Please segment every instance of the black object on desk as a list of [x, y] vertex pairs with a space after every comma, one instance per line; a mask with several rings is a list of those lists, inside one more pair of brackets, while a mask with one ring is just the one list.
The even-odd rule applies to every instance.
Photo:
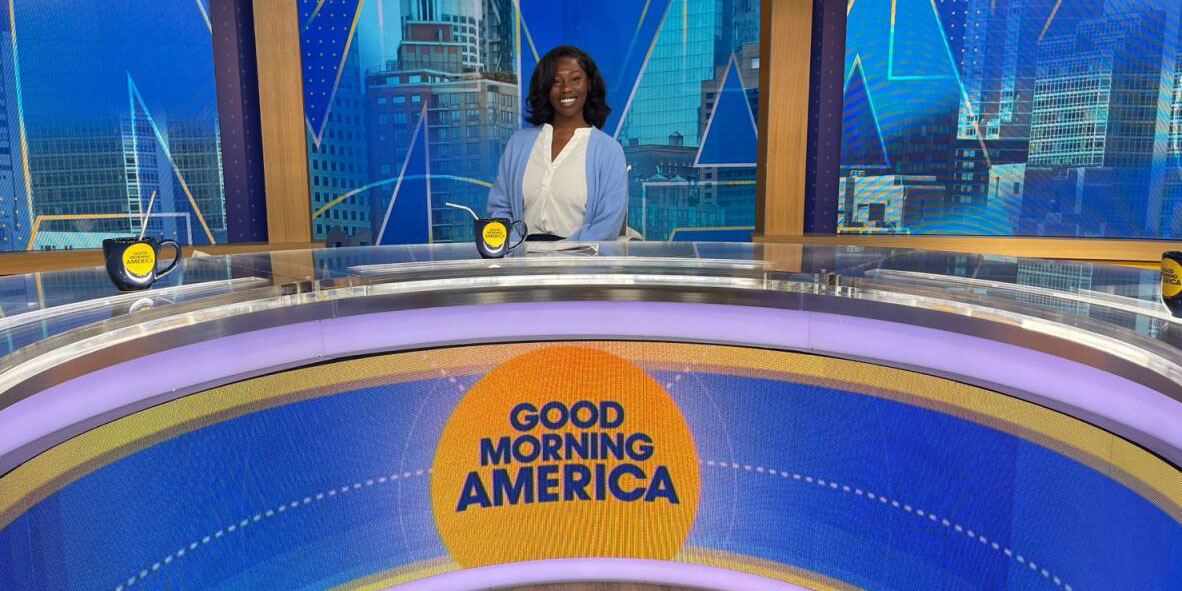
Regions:
[[[109, 277], [120, 291], [134, 291], [148, 288], [157, 280], [175, 269], [181, 258], [181, 248], [176, 241], [168, 239], [158, 241], [152, 238], [112, 238], [103, 240], [103, 246], [106, 268]], [[174, 248], [174, 257], [172, 262], [162, 270], [158, 269], [159, 250], [166, 245]]]
[[[512, 221], [507, 218], [479, 218], [474, 221], [474, 237], [478, 251], [483, 258], [501, 258], [524, 241], [529, 229], [524, 221]], [[520, 225], [519, 238], [516, 243], [509, 245], [510, 233], [509, 228]]]

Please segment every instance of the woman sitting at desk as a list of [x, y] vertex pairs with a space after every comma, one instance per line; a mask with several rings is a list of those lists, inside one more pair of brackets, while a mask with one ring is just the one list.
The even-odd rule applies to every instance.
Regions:
[[524, 220], [529, 230], [528, 240], [556, 240], [565, 239], [587, 241], [614, 240], [619, 236], [625, 222], [627, 209], [627, 169], [622, 148], [611, 136], [600, 130], [611, 110], [607, 104], [605, 84], [593, 60], [582, 50], [569, 46], [559, 46], [546, 53], [537, 64], [531, 77], [528, 98], [530, 127], [520, 130], [510, 137], [500, 160], [497, 177], [488, 197], [488, 216]]

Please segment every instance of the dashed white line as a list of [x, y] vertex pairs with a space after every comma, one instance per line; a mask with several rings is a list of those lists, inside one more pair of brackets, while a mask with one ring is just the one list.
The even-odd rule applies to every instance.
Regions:
[[[339, 492], [343, 493], [362, 488], [361, 482], [355, 482], [352, 486], [346, 485], [339, 488], [333, 488], [326, 491], [299, 497], [295, 500], [278, 505], [273, 509], [268, 509], [229, 525], [199, 539], [179, 548], [176, 552], [167, 555], [128, 578], [128, 580], [113, 587], [114, 591], [124, 591], [163, 567], [186, 554], [186, 548], [190, 551], [195, 550], [200, 545], [209, 543], [239, 529], [243, 529], [250, 524], [300, 506], [323, 500], [327, 497], [333, 497]], [[401, 477], [398, 473], [363, 481], [367, 487], [394, 481]], [[431, 469], [419, 469], [414, 471], [406, 471], [401, 474], [402, 479], [431, 473]]]
[[[984, 535], [946, 518], [940, 518], [935, 514], [899, 501], [886, 496], [835, 482], [796, 473], [792, 473], [793, 479], [800, 480], [834, 490], [853, 493], [905, 511], [920, 517], [926, 517], [930, 521], [952, 529], [993, 549], [1001, 552], [1007, 557], [1027, 566], [1031, 570], [1054, 582], [1056, 586], [1061, 586], [1067, 591], [1073, 591], [1072, 586], [1062, 582], [1061, 578], [1044, 567], [1040, 567], [1034, 562], [995, 541], [991, 541]], [[754, 471], [751, 465], [712, 460], [706, 460], [705, 464], [712, 467], [727, 468], [738, 470], [762, 472], [774, 475], [778, 472], [786, 478], [790, 472], [760, 467]]]

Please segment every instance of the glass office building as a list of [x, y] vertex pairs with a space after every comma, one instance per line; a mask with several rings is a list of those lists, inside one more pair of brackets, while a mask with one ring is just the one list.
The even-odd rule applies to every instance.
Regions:
[[[699, 145], [699, 117], [701, 82], [713, 78], [716, 60], [715, 37], [722, 20], [721, 3], [677, 1], [670, 4], [668, 13], [658, 33], [651, 54], [639, 80], [619, 134], [621, 140], [626, 146], [632, 141], [642, 144], [667, 144], [670, 134], [677, 133], [683, 136], [685, 145]], [[615, 108], [626, 108], [627, 97], [609, 97], [609, 103]]]

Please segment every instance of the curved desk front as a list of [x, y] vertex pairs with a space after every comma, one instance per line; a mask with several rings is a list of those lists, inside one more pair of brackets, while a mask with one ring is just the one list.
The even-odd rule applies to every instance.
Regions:
[[1156, 300], [1155, 273], [1071, 263], [912, 251], [737, 244], [604, 244], [595, 249], [480, 261], [470, 245], [346, 249], [186, 260], [176, 283], [137, 294], [106, 293], [100, 269], [0, 279], [7, 353], [0, 361], [0, 581], [2, 589], [480, 589], [575, 580], [656, 582], [703, 589], [1177, 589], [1182, 577], [1182, 354], [1177, 325]]

